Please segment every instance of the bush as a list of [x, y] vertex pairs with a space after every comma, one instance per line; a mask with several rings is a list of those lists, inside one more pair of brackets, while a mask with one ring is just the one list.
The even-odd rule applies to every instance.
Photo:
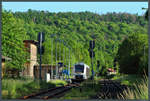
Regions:
[[67, 84], [67, 82], [62, 80], [54, 80], [47, 82], [53, 84], [57, 86], [62, 86]]

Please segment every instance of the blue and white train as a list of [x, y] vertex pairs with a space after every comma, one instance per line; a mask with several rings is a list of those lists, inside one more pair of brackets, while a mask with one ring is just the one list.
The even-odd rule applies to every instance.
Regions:
[[74, 65], [73, 72], [73, 81], [82, 81], [88, 79], [90, 76], [90, 68], [87, 64], [83, 63], [78, 63]]

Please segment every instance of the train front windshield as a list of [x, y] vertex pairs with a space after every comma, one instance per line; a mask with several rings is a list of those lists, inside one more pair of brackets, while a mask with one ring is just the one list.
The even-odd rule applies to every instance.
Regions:
[[84, 65], [75, 65], [75, 72], [79, 72], [83, 73], [84, 71]]

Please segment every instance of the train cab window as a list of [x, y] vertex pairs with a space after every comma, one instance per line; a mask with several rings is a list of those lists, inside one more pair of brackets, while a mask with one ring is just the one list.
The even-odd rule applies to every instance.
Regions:
[[75, 72], [79, 72], [83, 73], [84, 71], [84, 66], [82, 65], [75, 65]]

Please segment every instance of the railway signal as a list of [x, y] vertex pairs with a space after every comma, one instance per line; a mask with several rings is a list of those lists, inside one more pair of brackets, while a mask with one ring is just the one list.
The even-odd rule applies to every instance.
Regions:
[[96, 41], [92, 40], [90, 42], [90, 49], [94, 49], [95, 47], [95, 42]]
[[39, 32], [38, 37], [38, 42], [42, 42], [42, 44], [45, 40], [45, 33], [41, 32]]
[[40, 82], [42, 80], [41, 75], [41, 69], [42, 59], [41, 56], [43, 52], [44, 54], [44, 46], [43, 48], [42, 44], [45, 40], [45, 34], [43, 32], [39, 32], [38, 37], [38, 51], [40, 55], [40, 63], [39, 76]]
[[100, 64], [100, 60], [97, 60], [97, 66], [99, 69]]
[[63, 63], [61, 62], [58, 63], [60, 68], [61, 67], [63, 66]]
[[38, 52], [39, 54], [43, 54], [44, 52], [44, 46], [42, 46], [42, 44], [45, 40], [45, 34], [43, 32], [39, 32], [38, 37]]
[[[44, 54], [45, 49], [44, 46], [41, 46], [41, 54]], [[38, 52], [40, 55], [40, 47], [38, 47]]]
[[95, 52], [93, 50], [95, 47], [95, 41], [93, 40], [91, 40], [89, 44], [90, 48], [89, 46], [89, 53], [91, 58], [91, 62], [92, 72], [92, 78], [91, 79], [95, 78], [94, 77], [93, 62], [93, 57], [95, 57]]
[[89, 54], [91, 58], [95, 57], [95, 52], [93, 50], [89, 50]]
[[117, 59], [115, 57], [114, 62], [114, 67], [116, 70], [116, 65]]

